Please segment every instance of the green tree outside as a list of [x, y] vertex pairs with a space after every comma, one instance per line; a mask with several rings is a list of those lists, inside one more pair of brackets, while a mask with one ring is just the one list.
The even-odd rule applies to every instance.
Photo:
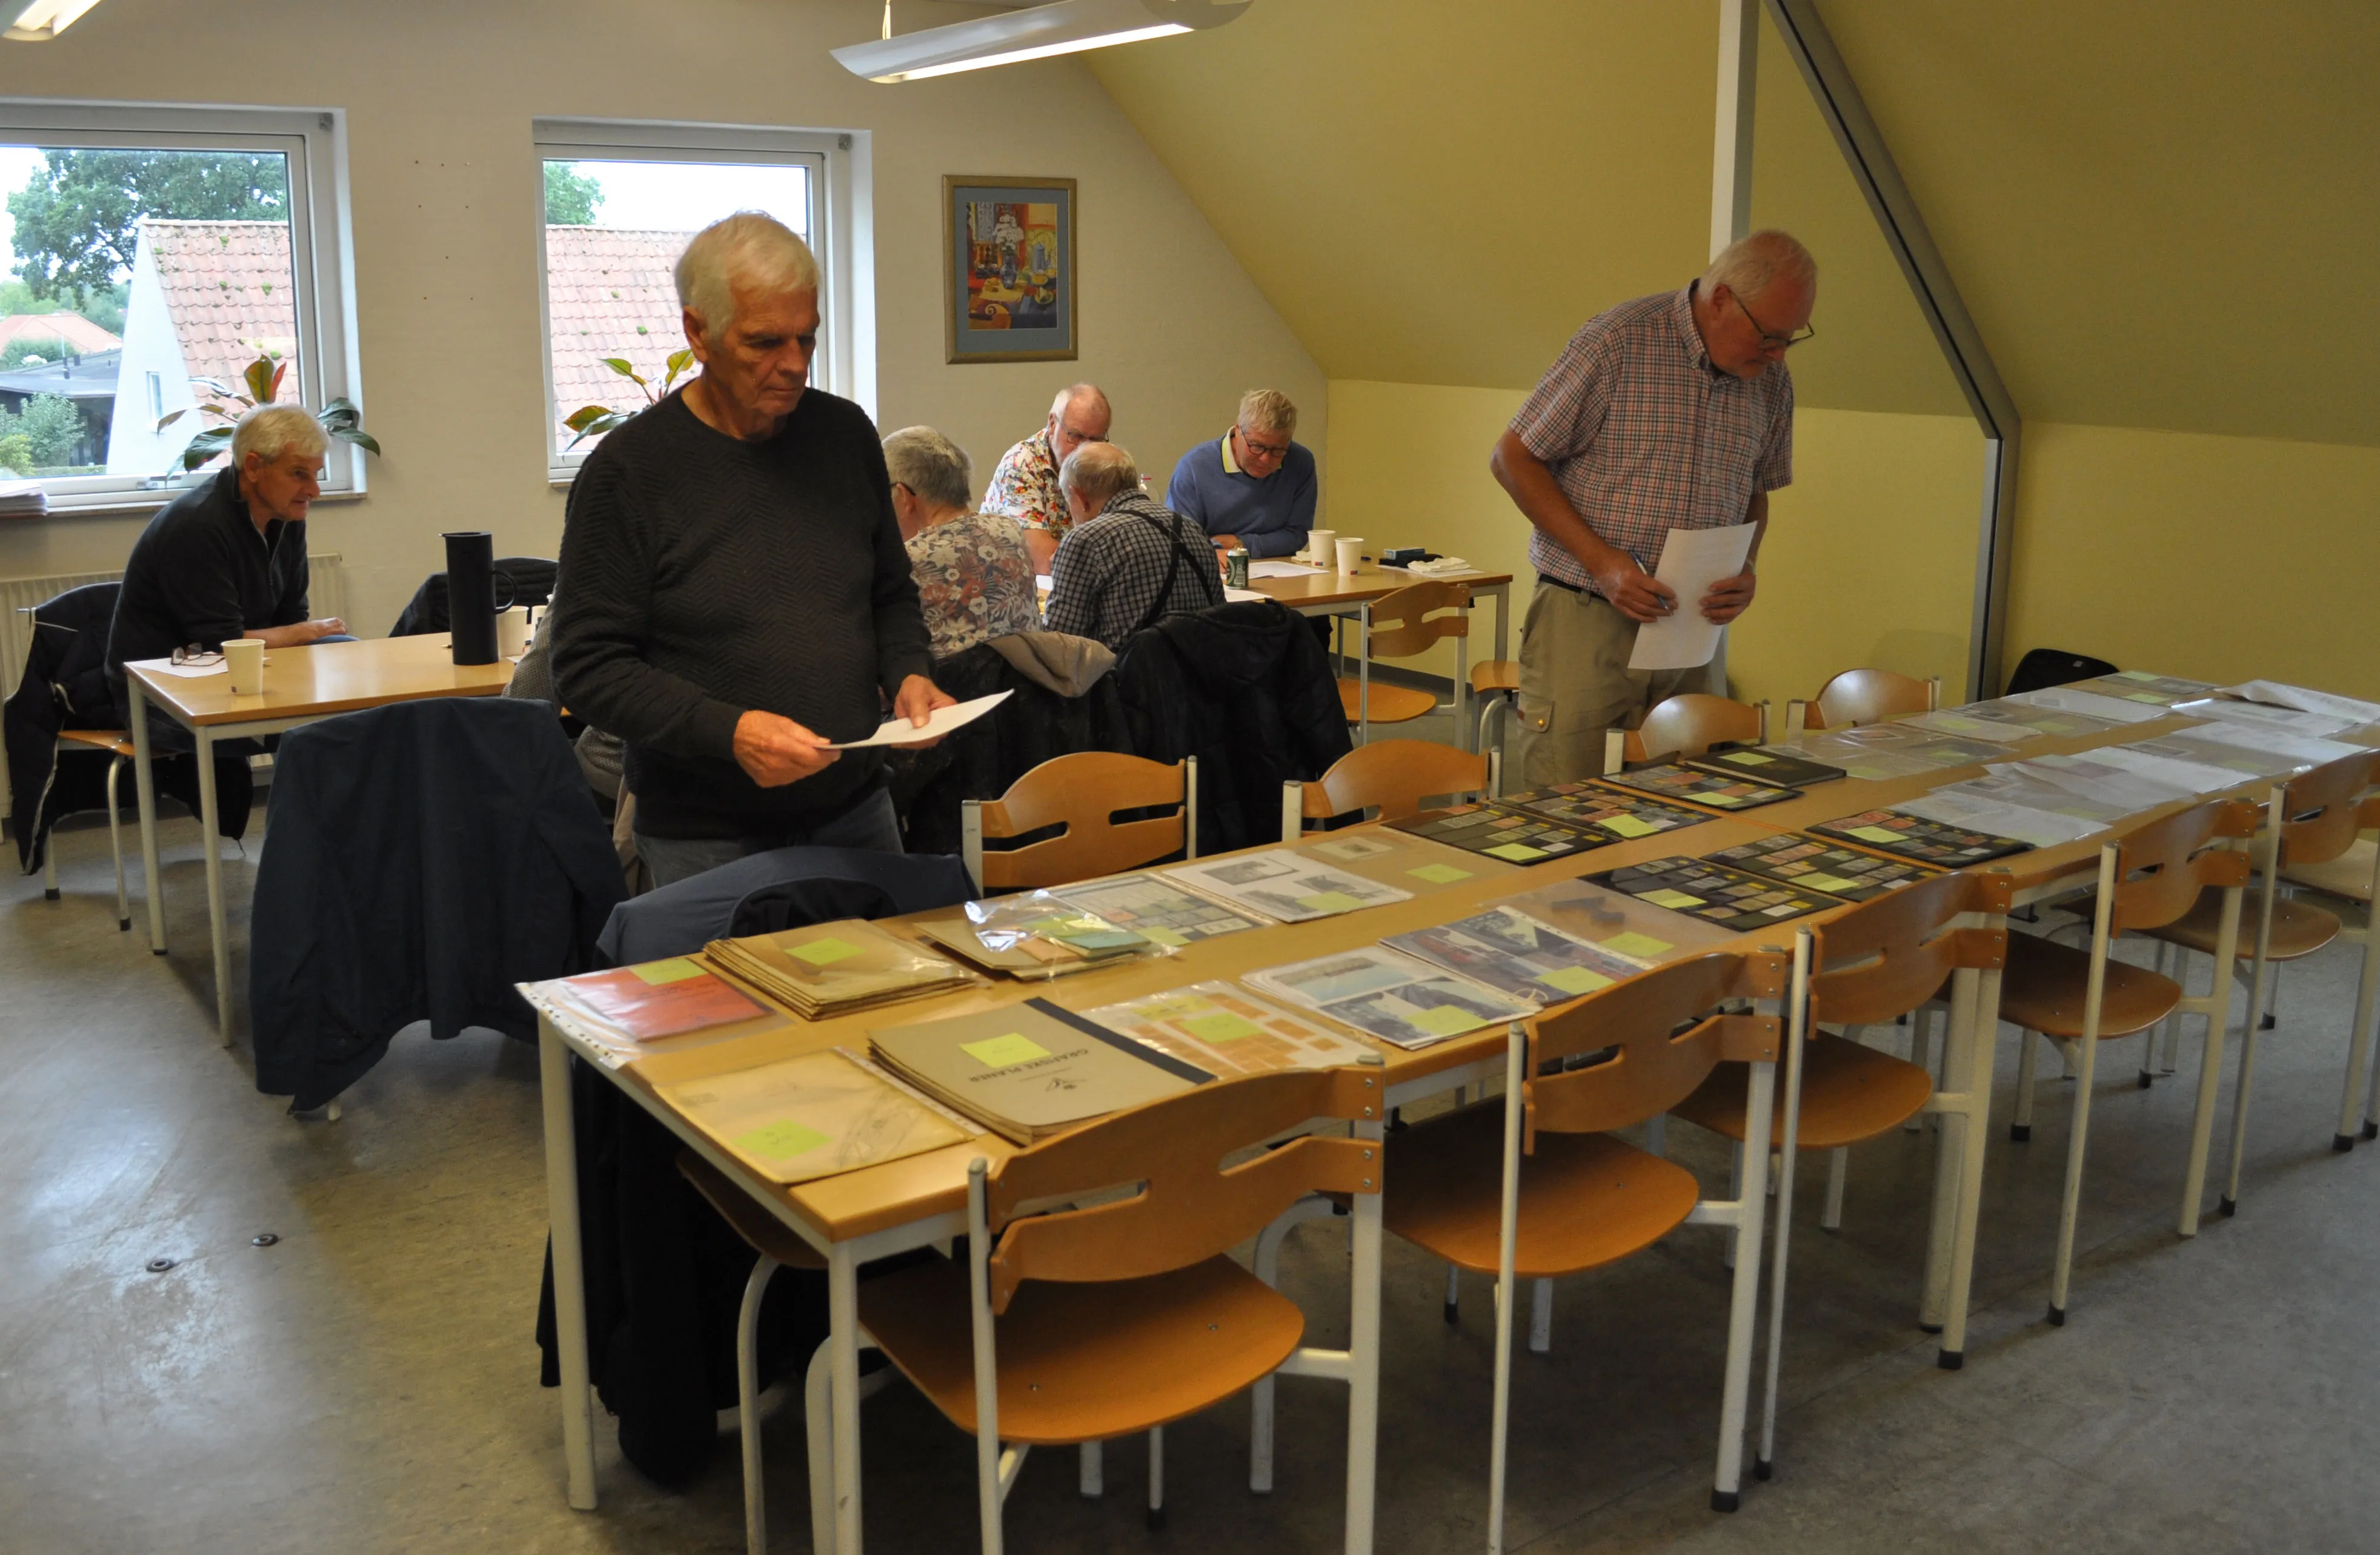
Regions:
[[[0, 436], [0, 470], [18, 477], [30, 476], [35, 467], [30, 440], [21, 432], [10, 432]], [[14, 420], [0, 412], [0, 419]]]
[[604, 198], [599, 178], [579, 173], [568, 162], [546, 161], [543, 164], [544, 176], [546, 223], [557, 225], [592, 225]]
[[87, 430], [74, 401], [58, 395], [37, 395], [29, 399], [20, 412], [13, 415], [0, 409], [0, 464], [23, 474], [38, 468], [55, 468], [69, 464]]
[[[276, 154], [63, 149], [44, 152], [46, 166], [6, 201], [15, 224], [16, 275], [35, 299], [54, 299], [68, 308], [113, 295], [134, 261], [138, 220], [144, 215], [180, 220], [288, 221], [290, 213], [285, 158]], [[122, 328], [119, 306], [114, 329]]]
[[64, 340], [18, 337], [0, 347], [0, 371], [11, 371], [23, 366], [29, 357], [40, 357], [44, 363], [55, 363], [71, 355], [79, 355]]

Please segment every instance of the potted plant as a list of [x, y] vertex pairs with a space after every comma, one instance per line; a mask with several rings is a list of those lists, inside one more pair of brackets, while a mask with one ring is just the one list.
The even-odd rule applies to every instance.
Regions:
[[[217, 397], [169, 414], [155, 423], [159, 431], [194, 410], [214, 417], [223, 424], [206, 428], [194, 436], [179, 456], [183, 471], [195, 471], [229, 449], [236, 423], [247, 411], [275, 401], [289, 364], [274, 361], [270, 355], [261, 355], [243, 371], [242, 383], [249, 393], [242, 394], [217, 380], [200, 379]], [[362, 430], [359, 408], [345, 396], [331, 399], [317, 415], [329, 435], [379, 456], [382, 450], [375, 438]]]
[[603, 366], [636, 383], [642, 394], [646, 404], [626, 409], [589, 404], [573, 412], [563, 423], [576, 433], [569, 446], [574, 447], [588, 437], [601, 435], [621, 425], [671, 393], [677, 379], [695, 362], [691, 348], [683, 348], [671, 354], [665, 360], [666, 373], [657, 391], [648, 380], [637, 372], [630, 361], [621, 358], [600, 358]]

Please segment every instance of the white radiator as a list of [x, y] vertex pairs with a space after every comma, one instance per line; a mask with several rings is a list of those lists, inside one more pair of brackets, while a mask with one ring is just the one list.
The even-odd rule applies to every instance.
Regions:
[[[0, 578], [0, 695], [14, 696], [25, 673], [32, 635], [31, 609], [67, 590], [92, 583], [120, 581], [121, 570], [30, 577]], [[314, 617], [346, 615], [346, 583], [340, 553], [310, 553], [310, 609]], [[0, 769], [0, 813], [6, 813], [11, 804], [5, 771]]]

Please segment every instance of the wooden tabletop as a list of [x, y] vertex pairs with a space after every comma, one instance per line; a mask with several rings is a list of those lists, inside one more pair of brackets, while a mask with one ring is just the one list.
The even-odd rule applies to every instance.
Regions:
[[1428, 581], [1462, 583], [1478, 589], [1508, 585], [1514, 580], [1511, 573], [1469, 572], [1433, 577], [1365, 562], [1355, 575], [1342, 575], [1330, 568], [1293, 577], [1252, 577], [1249, 587], [1293, 609], [1305, 606], [1355, 604], [1378, 599], [1400, 588]]
[[453, 664], [449, 635], [435, 634], [265, 650], [264, 688], [259, 696], [233, 696], [228, 672], [200, 677], [178, 676], [140, 666], [127, 666], [140, 682], [148, 699], [187, 726], [234, 724], [346, 712], [433, 697], [497, 695], [503, 691], [516, 668], [509, 660], [475, 667]]

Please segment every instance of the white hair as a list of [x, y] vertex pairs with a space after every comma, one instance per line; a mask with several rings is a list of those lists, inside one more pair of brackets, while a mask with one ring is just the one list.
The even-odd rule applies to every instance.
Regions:
[[1067, 409], [1078, 400], [1089, 400], [1095, 402], [1101, 415], [1112, 419], [1111, 407], [1104, 392], [1095, 385], [1086, 383], [1077, 383], [1061, 390], [1052, 402], [1050, 414], [1062, 419]]
[[269, 403], [246, 412], [236, 424], [231, 443], [231, 457], [234, 467], [243, 467], [248, 455], [254, 453], [270, 465], [291, 452], [310, 459], [326, 454], [330, 437], [315, 415], [299, 406]]
[[1706, 294], [1713, 286], [1723, 285], [1739, 298], [1757, 299], [1771, 283], [1783, 275], [1806, 286], [1816, 284], [1816, 266], [1813, 255], [1800, 241], [1781, 230], [1764, 228], [1732, 243], [1713, 259], [1701, 279], [1701, 291]]
[[1139, 488], [1140, 474], [1130, 452], [1113, 443], [1086, 443], [1068, 456], [1060, 468], [1061, 488], [1078, 494], [1094, 506], [1102, 508], [1118, 494]]
[[907, 487], [921, 499], [939, 507], [968, 508], [971, 495], [971, 460], [964, 449], [936, 429], [921, 425], [901, 429], [883, 438], [883, 450], [891, 480]]
[[714, 345], [722, 340], [735, 319], [735, 288], [737, 284], [771, 295], [819, 292], [820, 270], [814, 254], [799, 236], [766, 213], [743, 210], [697, 232], [676, 261], [674, 276], [681, 307], [701, 318], [706, 339]]
[[1246, 392], [1240, 400], [1236, 417], [1238, 426], [1245, 431], [1269, 431], [1293, 437], [1297, 422], [1297, 409], [1286, 395], [1276, 390], [1253, 389]]

